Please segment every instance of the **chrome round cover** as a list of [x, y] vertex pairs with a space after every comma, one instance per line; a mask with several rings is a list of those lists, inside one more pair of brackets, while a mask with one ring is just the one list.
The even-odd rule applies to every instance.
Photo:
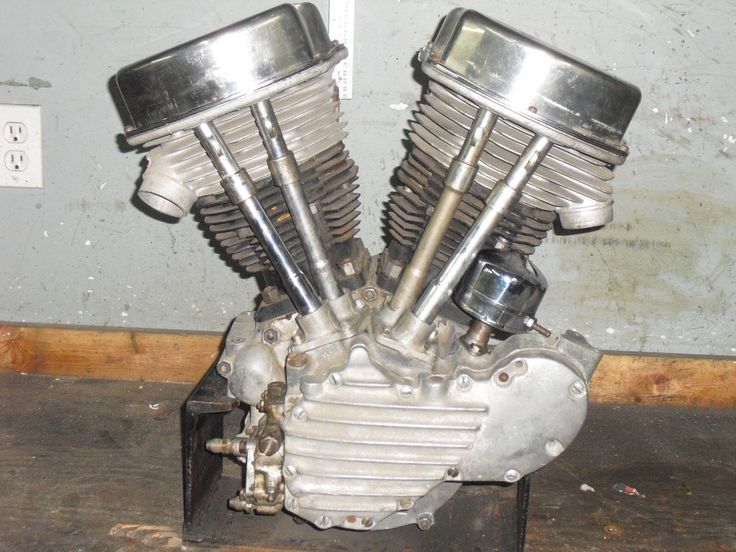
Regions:
[[[246, 97], [297, 74], [305, 75], [300, 80], [311, 78], [315, 75], [304, 70], [319, 64], [326, 65], [325, 71], [347, 54], [344, 47], [331, 41], [317, 8], [311, 3], [284, 4], [125, 67], [117, 73], [116, 82], [127, 110], [124, 114], [126, 135], [131, 143], [141, 143], [135, 137], [212, 108]], [[289, 81], [289, 86], [297, 83]]]
[[520, 333], [528, 331], [547, 288], [547, 282], [544, 276], [525, 255], [511, 250], [507, 251], [483, 251], [468, 271], [460, 285], [456, 288], [455, 300], [459, 307], [473, 317], [499, 330], [510, 333]]
[[590, 152], [591, 148], [603, 150], [611, 156], [610, 162], [621, 163], [628, 150], [621, 140], [641, 99], [641, 93], [638, 88], [603, 72], [531, 37], [471, 10], [456, 8], [448, 14], [434, 39], [422, 52], [422, 68], [431, 78], [539, 134], [547, 135], [557, 143]]

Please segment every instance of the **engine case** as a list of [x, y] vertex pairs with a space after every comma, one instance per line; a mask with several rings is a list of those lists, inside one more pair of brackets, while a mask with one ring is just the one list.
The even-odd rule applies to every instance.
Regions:
[[[465, 327], [442, 319], [430, 345], [433, 362], [410, 359], [377, 342], [370, 322], [383, 297], [382, 290], [370, 286], [354, 292], [355, 301], [366, 313], [355, 336], [312, 348], [307, 341], [289, 354], [289, 345], [300, 331], [292, 314], [256, 322], [254, 312], [243, 313], [232, 326], [220, 364], [227, 363], [230, 394], [246, 403], [255, 405], [270, 381], [286, 379], [287, 387], [283, 424], [283, 467], [285, 508], [321, 528], [336, 526], [359, 530], [384, 529], [428, 519], [457, 489], [461, 482], [513, 482], [541, 467], [563, 452], [579, 432], [586, 416], [588, 382], [601, 356], [575, 331], [546, 338], [532, 333], [512, 336], [485, 355], [474, 356], [458, 341]], [[245, 434], [258, 434], [249, 428], [258, 424], [260, 413], [252, 407]]]

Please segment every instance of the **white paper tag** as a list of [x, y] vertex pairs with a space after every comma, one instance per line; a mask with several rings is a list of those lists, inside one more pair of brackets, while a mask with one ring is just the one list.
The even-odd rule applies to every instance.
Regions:
[[338, 87], [341, 100], [352, 99], [353, 85], [353, 60], [354, 30], [355, 0], [329, 0], [329, 33], [332, 40], [336, 40], [343, 44], [348, 50], [348, 56], [336, 66], [333, 75]]

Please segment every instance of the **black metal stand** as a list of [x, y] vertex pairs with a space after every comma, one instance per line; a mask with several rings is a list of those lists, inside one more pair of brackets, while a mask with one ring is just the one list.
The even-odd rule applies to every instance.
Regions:
[[183, 542], [203, 546], [245, 545], [262, 548], [315, 549], [348, 549], [352, 552], [412, 549], [418, 551], [523, 551], [530, 493], [530, 476], [512, 485], [478, 484], [463, 485], [456, 495], [435, 513], [435, 526], [424, 532], [412, 525], [389, 530], [360, 532], [337, 529], [319, 530], [306, 523], [295, 523], [295, 518], [285, 512], [272, 516], [247, 515], [227, 509], [227, 500], [236, 495], [241, 486], [241, 479], [223, 476], [223, 458], [205, 451], [205, 442], [210, 438], [223, 436], [223, 423], [226, 415], [236, 409], [239, 401], [227, 397], [225, 380], [218, 375], [213, 368], [205, 376], [186, 402], [183, 409], [184, 511]]

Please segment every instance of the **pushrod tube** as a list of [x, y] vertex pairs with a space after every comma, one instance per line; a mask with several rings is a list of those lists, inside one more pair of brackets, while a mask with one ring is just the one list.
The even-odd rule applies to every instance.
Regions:
[[254, 183], [245, 170], [240, 167], [213, 123], [205, 121], [193, 130], [195, 134], [220, 176], [223, 189], [233, 203], [238, 206], [269, 258], [299, 314], [305, 315], [316, 311], [321, 305], [315, 289], [296, 263], [275, 229], [271, 221], [257, 198]]
[[276, 184], [280, 187], [300, 239], [318, 290], [323, 299], [330, 301], [338, 298], [342, 293], [330, 265], [325, 244], [319, 230], [302, 185], [298, 167], [293, 153], [288, 149], [271, 102], [267, 100], [252, 105], [251, 110], [267, 153], [269, 169]]
[[410, 262], [404, 270], [389, 306], [396, 311], [404, 311], [414, 305], [426, 281], [431, 264], [453, 219], [455, 212], [465, 193], [470, 187], [477, 173], [480, 157], [489, 139], [497, 119], [494, 113], [484, 108], [479, 108], [459, 153], [452, 161], [446, 175], [443, 190], [417, 246]]
[[422, 295], [412, 312], [416, 318], [427, 324], [431, 324], [445, 303], [451, 296], [454, 289], [482, 248], [486, 240], [520, 197], [525, 186], [553, 145], [550, 140], [542, 136], [535, 136], [504, 179], [495, 185], [481, 212], [458, 247], [438, 275]]

